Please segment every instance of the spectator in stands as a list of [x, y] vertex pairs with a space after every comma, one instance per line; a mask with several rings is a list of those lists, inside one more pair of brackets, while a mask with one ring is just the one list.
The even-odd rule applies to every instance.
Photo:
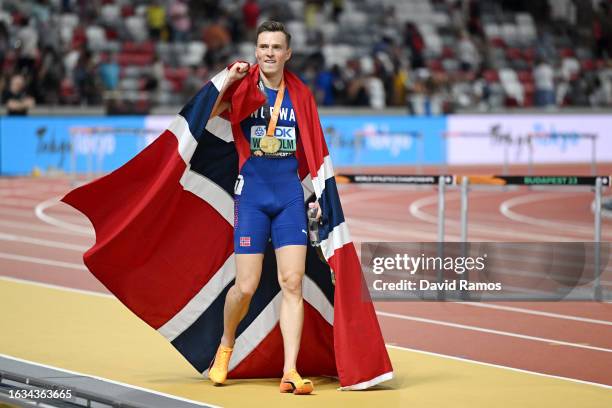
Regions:
[[78, 92], [82, 104], [95, 105], [101, 103], [101, 94], [97, 82], [96, 67], [90, 51], [86, 50], [85, 52], [81, 53], [74, 70], [74, 83]]
[[332, 19], [336, 24], [338, 21], [340, 16], [344, 10], [344, 0], [332, 0]]
[[323, 6], [323, 0], [305, 0], [304, 11], [304, 20], [308, 33], [318, 29], [320, 21], [321, 14], [321, 10]]
[[384, 109], [386, 106], [386, 94], [384, 84], [382, 80], [378, 77], [374, 71], [371, 72], [366, 81], [366, 89], [369, 101], [369, 106], [374, 109]]
[[145, 91], [149, 92], [150, 100], [159, 100], [162, 92], [162, 84], [165, 79], [165, 70], [164, 65], [160, 58], [155, 54], [153, 61], [151, 65], [151, 71], [149, 75], [147, 75], [144, 88]]
[[162, 34], [164, 30], [166, 22], [166, 13], [165, 8], [161, 5], [159, 0], [154, 0], [147, 8], [147, 23], [149, 31], [150, 38], [156, 41], [162, 39]]
[[6, 25], [4, 21], [0, 21], [0, 68], [3, 68], [5, 58], [9, 50], [10, 46], [10, 36]]
[[460, 65], [461, 70], [466, 71], [474, 71], [478, 69], [480, 62], [480, 56], [477, 49], [471, 39], [467, 31], [462, 31], [460, 35], [460, 40], [458, 46], [458, 54]]
[[425, 46], [424, 40], [417, 28], [413, 23], [408, 22], [405, 26], [404, 33], [404, 45], [410, 49], [411, 57], [411, 65], [412, 69], [416, 69], [421, 68], [425, 66], [423, 54]]
[[30, 73], [34, 71], [35, 67], [36, 59], [38, 55], [38, 32], [30, 22], [29, 18], [25, 17], [22, 21], [21, 26], [17, 33], [17, 47], [19, 51], [19, 57], [17, 63], [17, 70], [21, 72]]
[[550, 64], [543, 59], [539, 59], [538, 63], [534, 71], [535, 93], [535, 100], [536, 106], [543, 107], [549, 107], [555, 104], [555, 95], [554, 72]]
[[608, 58], [612, 58], [612, 12], [609, 4], [602, 0], [599, 4], [599, 8], [596, 13], [593, 24], [593, 36], [595, 44], [595, 56], [600, 59]]
[[397, 64], [393, 77], [392, 95], [391, 100], [391, 104], [395, 106], [402, 106], [406, 102], [407, 94], [407, 88], [409, 81], [409, 72], [403, 64]]
[[35, 106], [34, 98], [26, 93], [25, 80], [24, 75], [16, 74], [10, 78], [9, 88], [3, 92], [2, 98], [2, 102], [6, 107], [8, 115], [21, 115], [19, 116], [27, 115], [28, 111]]
[[64, 76], [63, 65], [59, 55], [55, 49], [48, 45], [44, 50], [41, 59], [40, 68], [38, 72], [38, 83], [41, 94], [41, 102], [45, 104], [56, 105], [59, 101], [59, 96], [61, 80]]
[[369, 106], [369, 98], [367, 92], [367, 83], [366, 78], [362, 73], [359, 60], [353, 59], [347, 61], [347, 67], [344, 72], [347, 74], [346, 97], [346, 104], [353, 106]]
[[612, 106], [612, 59], [609, 59], [607, 63], [607, 67], [601, 70], [593, 79], [593, 89], [589, 96], [590, 104], [593, 106], [605, 107], [606, 106]]
[[226, 61], [227, 57], [226, 47], [230, 44], [231, 40], [230, 34], [226, 27], [218, 21], [204, 28], [202, 37], [204, 42], [207, 46], [207, 50], [204, 58], [208, 69], [211, 71], [215, 71]]
[[260, 9], [257, 0], [246, 0], [242, 8], [244, 26], [247, 32], [247, 39], [250, 41], [254, 41], [260, 13]]
[[472, 91], [474, 96], [475, 102], [475, 106], [481, 111], [489, 111], [491, 108], [491, 85], [484, 75], [484, 69], [482, 66], [479, 71], [475, 76], [475, 79], [472, 85]]
[[117, 57], [116, 53], [112, 53], [107, 61], [102, 62], [99, 67], [99, 74], [103, 85], [106, 90], [110, 91], [114, 91], [118, 87], [120, 74], [120, 67], [117, 61]]
[[173, 42], [185, 42], [189, 40], [189, 34], [191, 27], [191, 20], [189, 14], [188, 6], [181, 0], [173, 0], [169, 6], [169, 10]]
[[331, 69], [321, 69], [316, 75], [314, 82], [315, 88], [313, 93], [318, 104], [326, 106], [330, 106], [334, 104], [334, 71]]

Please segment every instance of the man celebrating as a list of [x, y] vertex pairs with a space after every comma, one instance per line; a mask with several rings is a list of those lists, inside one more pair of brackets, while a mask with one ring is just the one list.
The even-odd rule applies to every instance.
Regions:
[[[227, 293], [224, 311], [224, 333], [208, 377], [217, 385], [225, 382], [230, 358], [235, 340], [236, 328], [247, 312], [251, 298], [257, 288], [261, 276], [263, 259], [266, 247], [270, 236], [275, 250], [278, 268], [278, 279], [282, 292], [280, 323], [284, 348], [284, 373], [280, 386], [281, 392], [293, 392], [297, 394], [310, 394], [313, 389], [312, 382], [302, 379], [296, 370], [296, 364], [304, 317], [302, 291], [302, 281], [304, 274], [307, 238], [306, 217], [303, 202], [303, 192], [297, 171], [298, 163], [295, 155], [300, 136], [293, 105], [284, 81], [284, 65], [291, 58], [290, 35], [281, 23], [267, 22], [258, 27], [256, 54], [259, 72], [258, 85], [266, 97], [267, 103], [240, 123], [241, 133], [249, 142], [251, 156], [242, 167], [235, 191], [235, 209], [234, 242], [236, 257], [236, 281]], [[249, 66], [245, 63], [236, 63], [231, 68], [212, 113], [213, 117], [229, 108], [230, 102], [222, 102], [225, 91], [248, 74]]]
[[[86, 266], [127, 307], [167, 339], [198, 371], [220, 385], [228, 378], [278, 378], [282, 373], [280, 392], [311, 393], [314, 385], [297, 373], [338, 377], [341, 390], [362, 390], [393, 378], [393, 371], [371, 300], [362, 290], [363, 274], [344, 218], [332, 166], [312, 94], [299, 78], [283, 67], [291, 55], [289, 35], [280, 23], [266, 22], [257, 30], [257, 66], [237, 62], [216, 75], [190, 100], [159, 137], [133, 159], [110, 174], [72, 191], [62, 199], [88, 216], [96, 232], [96, 244], [83, 255]], [[324, 262], [307, 243], [305, 201], [318, 208], [320, 246]]]

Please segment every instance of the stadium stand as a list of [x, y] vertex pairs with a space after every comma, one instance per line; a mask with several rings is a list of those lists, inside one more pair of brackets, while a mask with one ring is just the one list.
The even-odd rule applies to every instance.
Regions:
[[112, 0], [7, 0], [0, 3], [0, 90], [5, 91], [12, 75], [20, 72], [26, 77], [29, 92], [39, 105], [89, 105], [130, 103], [145, 110], [154, 105], [180, 105], [215, 72], [234, 59], [253, 61], [254, 22], [275, 19], [285, 22], [293, 37], [294, 56], [291, 64], [314, 91], [320, 104], [374, 107], [405, 106], [413, 113], [447, 113], [462, 109], [483, 110], [518, 107], [612, 106], [612, 1], [547, 0], [543, 1], [443, 0], [226, 0], [189, 1], [185, 0], [144, 1]]

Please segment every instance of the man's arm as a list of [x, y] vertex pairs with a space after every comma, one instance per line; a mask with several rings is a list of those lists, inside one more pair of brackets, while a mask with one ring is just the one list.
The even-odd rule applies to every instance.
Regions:
[[220, 114], [229, 108], [231, 104], [227, 101], [223, 101], [224, 94], [231, 85], [238, 80], [240, 80], [245, 77], [248, 72], [249, 68], [249, 64], [244, 62], [236, 62], [230, 69], [227, 77], [213, 107], [211, 115], [211, 118], [216, 116]]
[[6, 106], [8, 110], [15, 111], [28, 110], [34, 106], [34, 98], [27, 96], [25, 98], [19, 99], [12, 98], [7, 100]]

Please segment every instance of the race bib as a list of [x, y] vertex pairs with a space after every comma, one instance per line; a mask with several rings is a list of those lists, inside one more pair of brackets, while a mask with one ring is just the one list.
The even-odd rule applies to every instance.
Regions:
[[[275, 130], [275, 137], [280, 140], [281, 144], [279, 152], [286, 153], [294, 153], [296, 150], [297, 137], [296, 139], [296, 128], [292, 127], [287, 127], [277, 126]], [[260, 151], [260, 141], [266, 134], [266, 127], [259, 125], [251, 127], [250, 142], [250, 146], [251, 152]]]

